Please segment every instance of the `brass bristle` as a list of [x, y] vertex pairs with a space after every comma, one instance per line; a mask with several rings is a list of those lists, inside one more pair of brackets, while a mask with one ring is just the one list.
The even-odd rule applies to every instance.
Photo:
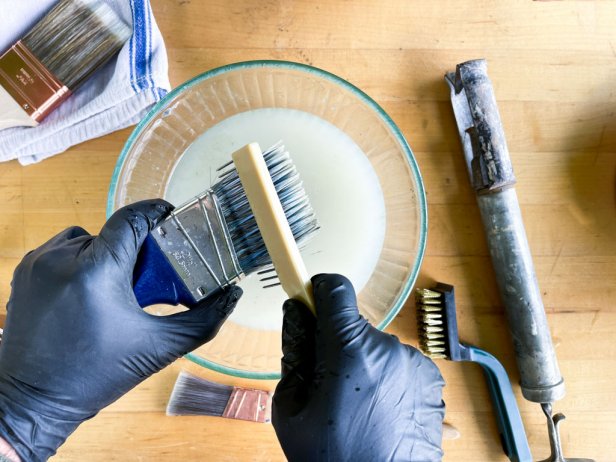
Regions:
[[443, 339], [444, 337], [444, 335], [442, 333], [436, 332], [429, 333], [425, 332], [421, 332], [420, 334], [422, 339], [423, 338], [430, 340], [434, 340]]
[[432, 359], [446, 359], [448, 358], [446, 354], [433, 354], [428, 352], [427, 355], [428, 356]]
[[62, 0], [22, 38], [22, 42], [56, 78], [72, 91], [92, 73], [116, 53], [131, 35], [132, 29], [121, 20], [109, 6], [99, 0]]
[[446, 349], [442, 346], [438, 347], [430, 345], [422, 344], [420, 344], [421, 351], [428, 355], [435, 354], [446, 354]]
[[423, 311], [428, 313], [431, 312], [441, 312], [441, 307], [438, 305], [419, 305], [418, 308], [419, 309]]
[[425, 305], [440, 305], [441, 303], [440, 299], [433, 298], [429, 298], [427, 299], [423, 299], [422, 302]]
[[443, 332], [443, 328], [439, 326], [436, 326], [426, 325], [424, 329], [425, 329], [425, 332], [430, 333], [438, 333]]
[[423, 322], [425, 325], [432, 326], [440, 326], [444, 323], [443, 322], [440, 318], [441, 317], [437, 318], [424, 316], [423, 318]]
[[441, 340], [434, 340], [422, 339], [422, 344], [430, 348], [432, 347], [437, 348], [443, 347], [444, 349], [445, 342]]
[[439, 307], [430, 307], [430, 310], [423, 306], [418, 306], [418, 315], [425, 323], [430, 323], [442, 320], [443, 316], [442, 311]]
[[447, 359], [447, 340], [445, 334], [443, 315], [442, 297], [442, 293], [428, 289], [420, 288], [416, 290], [416, 303], [419, 334], [419, 347], [425, 355], [433, 359]]
[[443, 348], [439, 348], [431, 346], [428, 346], [427, 349], [430, 355], [441, 354], [446, 354], [446, 350], [443, 346]]
[[416, 294], [423, 299], [440, 298], [441, 294], [438, 292], [428, 289], [423, 288], [419, 288], [417, 289], [416, 290]]
[[423, 315], [424, 319], [431, 320], [438, 319], [442, 319], [443, 316], [441, 312], [424, 312]]

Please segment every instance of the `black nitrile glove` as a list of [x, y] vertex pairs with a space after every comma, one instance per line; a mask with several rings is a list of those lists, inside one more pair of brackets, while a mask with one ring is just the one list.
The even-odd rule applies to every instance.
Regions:
[[68, 229], [27, 255], [15, 270], [10, 298], [7, 307], [8, 315], [0, 350], [0, 434], [17, 452], [24, 461], [40, 461], [48, 459], [82, 421], [90, 418], [148, 377], [214, 337], [235, 306], [242, 292], [237, 286], [223, 292], [191, 310], [164, 317], [149, 315], [139, 307], [132, 289], [133, 270], [138, 252], [147, 234], [171, 209], [170, 204], [158, 200], [140, 202], [117, 211], [105, 225], [98, 236], [92, 236], [78, 226]]
[[302, 461], [379, 461], [439, 461], [442, 457], [441, 438], [444, 409], [441, 393], [444, 382], [435, 364], [415, 349], [402, 343], [395, 337], [377, 330], [359, 315], [355, 292], [350, 282], [344, 276], [320, 274], [312, 278], [317, 315], [316, 319], [301, 302], [289, 300], [284, 304], [282, 378], [274, 394], [272, 421], [285, 454], [291, 462]]

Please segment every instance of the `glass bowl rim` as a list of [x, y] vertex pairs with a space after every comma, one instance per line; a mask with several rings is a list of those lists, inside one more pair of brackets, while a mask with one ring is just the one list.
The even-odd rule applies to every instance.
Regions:
[[[424, 187], [420, 171], [411, 149], [401, 131], [384, 109], [362, 90], [337, 75], [319, 68], [302, 63], [280, 60], [252, 60], [228, 64], [209, 70], [190, 79], [169, 92], [157, 103], [150, 110], [134, 129], [127, 140], [118, 158], [112, 176], [109, 188], [106, 210], [107, 219], [114, 213], [114, 201], [117, 190], [120, 173], [127, 157], [129, 152], [144, 129], [159, 113], [168, 103], [186, 90], [210, 78], [229, 72], [250, 68], [269, 67], [305, 72], [326, 79], [346, 89], [369, 107], [382, 119], [393, 134], [402, 148], [414, 179], [418, 187], [417, 196], [419, 201], [420, 233], [416, 259], [409, 275], [401, 290], [400, 294], [389, 313], [376, 327], [381, 331], [387, 327], [403, 307], [417, 278], [425, 252], [427, 229], [427, 207]], [[189, 353], [185, 357], [197, 364], [218, 372], [242, 378], [255, 379], [269, 379], [274, 380], [280, 378], [280, 372], [266, 372], [246, 371], [221, 365], [206, 359], [193, 353]]]

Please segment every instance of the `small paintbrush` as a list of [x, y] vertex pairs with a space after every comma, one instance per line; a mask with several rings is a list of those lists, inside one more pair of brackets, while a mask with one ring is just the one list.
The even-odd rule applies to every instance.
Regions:
[[62, 0], [25, 35], [0, 57], [0, 129], [21, 126], [35, 126], [66, 99], [97, 69], [107, 62], [123, 45], [133, 32], [108, 5], [98, 0]]
[[182, 371], [178, 377], [171, 395], [166, 412], [170, 416], [214, 416], [258, 422], [271, 422], [271, 392], [255, 389], [249, 389], [225, 385], [209, 381]]

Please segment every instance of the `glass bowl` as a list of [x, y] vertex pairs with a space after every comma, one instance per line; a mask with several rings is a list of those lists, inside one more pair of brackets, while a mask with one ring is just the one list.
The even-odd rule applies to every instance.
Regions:
[[[305, 182], [308, 195], [326, 197], [319, 206], [313, 202], [317, 218], [324, 221], [341, 214], [347, 217], [349, 239], [338, 239], [334, 247], [318, 244], [329, 239], [325, 225], [316, 239], [308, 244], [310, 255], [329, 253], [330, 265], [313, 265], [308, 255], [307, 266], [310, 273], [344, 268], [344, 272], [362, 269], [365, 275], [357, 286], [360, 312], [374, 325], [381, 329], [385, 328], [401, 309], [416, 279], [425, 248], [427, 221], [425, 195], [420, 174], [412, 152], [399, 129], [378, 104], [356, 87], [331, 73], [303, 64], [280, 61], [253, 61], [233, 64], [212, 70], [196, 77], [173, 90], [153, 108], [131, 134], [118, 160], [110, 185], [107, 208], [108, 217], [120, 207], [139, 200], [162, 197], [179, 206], [178, 197], [172, 190], [186, 182], [183, 178], [198, 175], [201, 182], [191, 195], [207, 189], [215, 178], [211, 171], [214, 154], [209, 151], [215, 148], [229, 156], [233, 150], [250, 141], [259, 141], [264, 149], [277, 140], [268, 139], [256, 125], [280, 124], [285, 109], [306, 118], [306, 123], [300, 121], [282, 138], [295, 162], [293, 145], [324, 139], [328, 130], [341, 133], [348, 146], [354, 146], [360, 154], [355, 160], [368, 166], [361, 176], [339, 159], [325, 159], [339, 175], [333, 177], [326, 163], [307, 173], [312, 159], [297, 159], [296, 165]], [[282, 302], [284, 295], [249, 286], [236, 310], [215, 339], [186, 357], [198, 364], [223, 373], [244, 378], [275, 379], [280, 377]], [[257, 321], [244, 322], [242, 314], [264, 294], [280, 301], [272, 307], [273, 313], [254, 316]], [[367, 194], [377, 205], [347, 207], [350, 190], [356, 195]], [[382, 219], [382, 232], [379, 238], [357, 237], [364, 228], [378, 225]], [[236, 126], [231, 137], [220, 126], [233, 126], [235, 120], [256, 114], [257, 118]], [[197, 154], [190, 147], [209, 137], [209, 148]], [[344, 247], [352, 239], [359, 239], [353, 252]], [[371, 190], [365, 178], [366, 174], [375, 178]], [[338, 186], [346, 182], [351, 189], [345, 191]], [[184, 177], [170, 181], [181, 172]], [[260, 318], [271, 320], [259, 325]], [[191, 165], [184, 162], [191, 155]]]

